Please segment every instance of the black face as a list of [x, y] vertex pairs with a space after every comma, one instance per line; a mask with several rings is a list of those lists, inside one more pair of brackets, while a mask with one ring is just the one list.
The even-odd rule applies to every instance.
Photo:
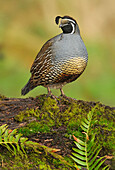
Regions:
[[74, 29], [72, 25], [70, 24], [72, 23], [68, 23], [67, 25], [61, 27], [61, 28], [63, 32], [63, 33], [68, 34], [68, 33], [72, 33], [73, 29]]

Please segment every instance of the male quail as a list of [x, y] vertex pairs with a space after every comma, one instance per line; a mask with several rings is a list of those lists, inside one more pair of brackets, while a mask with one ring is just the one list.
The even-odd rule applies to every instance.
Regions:
[[83, 72], [86, 67], [88, 59], [88, 54], [86, 48], [82, 39], [80, 35], [80, 32], [79, 27], [76, 21], [76, 20], [69, 16], [63, 16], [65, 17], [57, 16], [55, 19], [56, 24], [58, 25], [60, 18], [61, 20], [59, 27], [60, 28], [62, 29], [63, 33], [60, 34], [47, 41], [43, 46], [38, 54], [35, 59], [30, 71], [31, 72], [31, 76], [28, 82], [22, 90], [21, 93], [23, 95], [27, 94], [29, 91], [40, 85], [47, 87], [48, 92], [48, 96], [52, 94], [50, 88], [59, 88], [61, 92], [61, 95], [65, 96], [64, 95], [62, 88], [65, 84], [73, 81], [77, 79]]

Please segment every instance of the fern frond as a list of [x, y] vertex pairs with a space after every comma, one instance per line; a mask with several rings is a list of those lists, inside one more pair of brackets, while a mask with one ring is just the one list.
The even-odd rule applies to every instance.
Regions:
[[15, 129], [9, 133], [8, 127], [5, 123], [5, 125], [0, 126], [0, 145], [2, 145], [4, 147], [10, 152], [14, 155], [16, 156], [18, 154], [22, 156], [23, 157], [24, 155], [22, 150], [21, 149], [20, 144], [21, 134], [16, 134], [17, 130]]
[[27, 159], [27, 153], [25, 149], [26, 147], [28, 148], [32, 148], [34, 152], [38, 153], [42, 153], [39, 150], [43, 149], [46, 153], [50, 153], [53, 157], [58, 159], [63, 163], [71, 167], [71, 166], [62, 156], [55, 153], [56, 151], [56, 149], [54, 148], [50, 148], [44, 145], [37, 143], [38, 142], [29, 141], [28, 138], [24, 137], [19, 133], [20, 134], [17, 134], [17, 130], [15, 129], [9, 133], [8, 127], [5, 123], [5, 125], [0, 126], [0, 145], [1, 145], [6, 148], [9, 152], [16, 156], [17, 154], [21, 156], [22, 158], [26, 157]]
[[[98, 170], [105, 161], [106, 159], [103, 157], [101, 157], [97, 159], [97, 157], [101, 149], [99, 145], [98, 146], [96, 142], [95, 141], [95, 137], [94, 133], [91, 137], [90, 136], [91, 140], [89, 140], [89, 132], [91, 125], [94, 120], [92, 121], [92, 117], [94, 112], [94, 108], [92, 111], [91, 110], [87, 116], [87, 118], [84, 118], [81, 122], [81, 127], [84, 131], [85, 137], [84, 141], [75, 137], [76, 136], [73, 136], [75, 140], [74, 142], [77, 148], [72, 148], [74, 152], [72, 152], [72, 156], [70, 157], [78, 164], [74, 166], [77, 167], [79, 167], [80, 170], [82, 167], [87, 169], [88, 170], [94, 170], [92, 169]], [[103, 169], [103, 170], [110, 167], [107, 166], [106, 165]]]

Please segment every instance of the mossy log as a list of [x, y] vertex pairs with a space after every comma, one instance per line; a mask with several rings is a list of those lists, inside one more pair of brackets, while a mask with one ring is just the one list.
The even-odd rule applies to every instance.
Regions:
[[[92, 126], [91, 131], [96, 134], [96, 141], [102, 146], [102, 150], [100, 154], [101, 156], [108, 155], [113, 157], [115, 148], [114, 143], [114, 131], [115, 123], [114, 125], [115, 119], [115, 107], [106, 106], [98, 102], [91, 102], [79, 100], [74, 99], [70, 98], [57, 97], [56, 100], [51, 98], [46, 95], [42, 95], [35, 98], [32, 97], [23, 99], [19, 98], [8, 98], [0, 95], [0, 125], [4, 124], [8, 124], [10, 129], [18, 128], [24, 135], [24, 127], [26, 130], [25, 136], [32, 138], [39, 137], [39, 141], [46, 145], [58, 148], [60, 149], [60, 153], [64, 156], [71, 153], [72, 135], [79, 135], [80, 123], [82, 118], [85, 117], [95, 106], [95, 110], [92, 118], [96, 120], [94, 126]], [[53, 141], [49, 140], [50, 144], [46, 142], [46, 140], [52, 138]], [[109, 163], [113, 164], [113, 160], [109, 160]], [[36, 132], [39, 131], [39, 134]]]

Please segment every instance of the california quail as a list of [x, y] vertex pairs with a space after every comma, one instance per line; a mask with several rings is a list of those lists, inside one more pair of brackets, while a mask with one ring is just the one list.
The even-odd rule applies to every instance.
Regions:
[[60, 18], [61, 20], [59, 27], [60, 28], [62, 29], [63, 33], [60, 34], [47, 41], [43, 46], [38, 54], [35, 59], [30, 71], [31, 72], [31, 76], [28, 82], [22, 90], [21, 93], [23, 95], [27, 94], [29, 91], [40, 85], [47, 87], [48, 91], [48, 95], [51, 95], [51, 91], [50, 88], [59, 88], [61, 92], [61, 95], [64, 95], [62, 88], [65, 84], [73, 81], [77, 79], [83, 72], [86, 67], [88, 59], [88, 54], [86, 48], [82, 39], [80, 35], [80, 32], [79, 27], [76, 21], [76, 20], [69, 16], [63, 16], [65, 17], [57, 16], [55, 19], [56, 24], [58, 25]]

